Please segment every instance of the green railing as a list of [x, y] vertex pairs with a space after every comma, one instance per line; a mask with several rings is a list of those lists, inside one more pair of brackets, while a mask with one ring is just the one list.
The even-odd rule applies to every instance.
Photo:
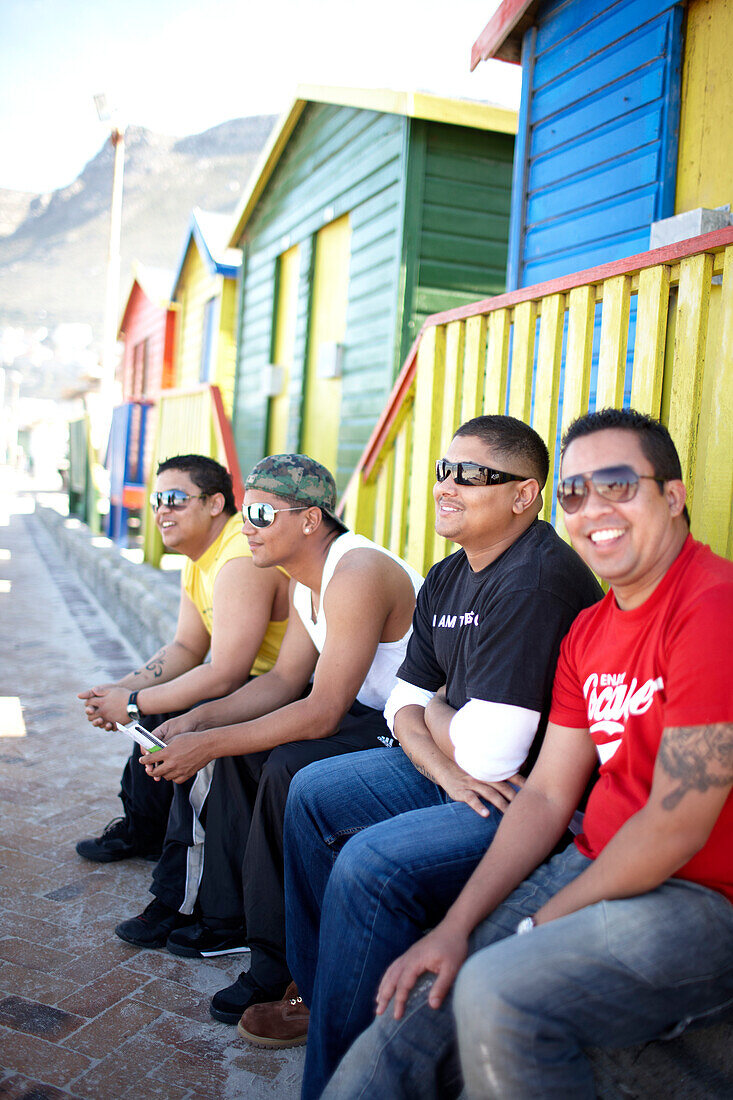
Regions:
[[[733, 227], [428, 318], [410, 353], [344, 496], [345, 517], [350, 526], [401, 554], [423, 573], [450, 549], [435, 533], [432, 494], [434, 461], [445, 450], [456, 427], [471, 416], [506, 411], [532, 424], [549, 446], [553, 469], [559, 416], [562, 428], [590, 407], [595, 325], [600, 311], [595, 408], [623, 404], [632, 306], [636, 307], [631, 394], [631, 406], [660, 417], [669, 428], [679, 451], [689, 495], [693, 533], [723, 555], [733, 556]], [[552, 490], [548, 487], [544, 501], [543, 517], [552, 515]], [[561, 515], [556, 526], [564, 533]]]

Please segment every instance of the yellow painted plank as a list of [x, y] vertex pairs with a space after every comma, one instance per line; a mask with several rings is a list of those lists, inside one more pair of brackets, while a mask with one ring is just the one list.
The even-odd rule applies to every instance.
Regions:
[[[456, 429], [464, 418], [461, 407], [462, 389], [466, 384], [465, 372], [469, 373], [469, 388], [478, 386], [475, 377], [477, 363], [469, 372], [468, 355], [469, 337], [471, 331], [463, 321], [456, 321], [445, 326], [446, 342], [444, 388], [441, 398], [442, 414], [438, 449], [442, 454], [449, 444]], [[482, 377], [480, 384], [482, 389], [483, 383]]]
[[410, 474], [412, 456], [413, 426], [413, 418], [408, 418], [404, 423], [394, 442], [394, 469], [391, 525], [389, 549], [404, 558], [407, 553], [407, 540]]
[[530, 418], [536, 325], [537, 305], [536, 301], [527, 301], [517, 306], [514, 311], [514, 317], [509, 402], [509, 414], [528, 423]]
[[537, 359], [536, 385], [533, 427], [547, 444], [550, 457], [550, 483], [543, 494], [543, 505], [542, 518], [549, 521], [552, 510], [552, 471], [554, 467], [554, 460], [561, 365], [565, 302], [564, 295], [556, 294], [542, 299]]
[[345, 497], [344, 510], [344, 521], [351, 530], [369, 537], [373, 537], [376, 490], [376, 484], [375, 479], [371, 479], [367, 482], [363, 477], [361, 470], [357, 470], [349, 483]]
[[669, 302], [670, 268], [663, 265], [646, 269], [640, 272], [637, 302], [637, 315], [632, 379], [631, 406], [655, 416], [660, 414]]
[[729, 558], [733, 557], [733, 246], [726, 248], [722, 287], [712, 287], [707, 337], [707, 349], [703, 381], [692, 516], [693, 531], [697, 537], [711, 546], [714, 551]]
[[445, 351], [446, 337], [444, 326], [435, 326], [424, 331], [417, 353], [416, 389], [413, 421], [414, 425], [413, 448], [409, 493], [410, 511], [407, 546], [407, 556], [410, 563], [423, 574], [432, 563], [434, 516], [432, 497], [432, 486], [434, 482], [434, 465], [440, 440], [441, 406], [444, 390]]
[[506, 385], [508, 365], [510, 326], [509, 312], [506, 308], [490, 313], [488, 323], [488, 341], [483, 412], [490, 415], [504, 412], [505, 407]]
[[668, 428], [680, 455], [683, 475], [690, 496], [694, 483], [703, 371], [705, 363], [705, 342], [707, 327], [712, 269], [712, 256], [703, 253], [685, 259], [681, 263], [677, 310], [677, 319], [671, 387]]
[[588, 411], [590, 375], [595, 307], [595, 294], [592, 287], [584, 286], [570, 290], [569, 297], [568, 335], [565, 368], [562, 427], [564, 431], [571, 421]]
[[631, 279], [626, 274], [606, 280], [604, 286], [596, 401], [596, 408], [622, 407], [623, 403], [629, 323]]
[[385, 546], [389, 544], [392, 509], [393, 478], [395, 455], [393, 448], [387, 456], [379, 472], [376, 483], [375, 506], [374, 529], [372, 537], [379, 545]]
[[[486, 339], [486, 317], [482, 316], [463, 322], [452, 322], [446, 326], [446, 354], [440, 439], [435, 458], [440, 457], [446, 452], [457, 426], [476, 415], [481, 408], [485, 369]], [[434, 533], [434, 539], [431, 557], [433, 561], [442, 560], [450, 551], [448, 541]]]
[[[482, 413], [486, 367], [487, 333], [487, 319], [485, 314], [467, 319], [465, 335], [465, 357], [462, 381], [462, 396], [459, 423], [463, 423]], [[448, 382], [446, 378], [446, 396], [448, 393]]]

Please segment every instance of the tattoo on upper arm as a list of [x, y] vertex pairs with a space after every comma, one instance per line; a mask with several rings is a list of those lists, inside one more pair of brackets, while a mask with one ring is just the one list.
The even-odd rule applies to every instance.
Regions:
[[662, 805], [665, 810], [674, 810], [689, 789], [703, 793], [712, 787], [730, 785], [733, 781], [733, 723], [717, 723], [717, 724], [670, 728], [665, 731], [659, 747], [658, 761], [669, 776], [679, 781], [679, 786], [663, 798]]

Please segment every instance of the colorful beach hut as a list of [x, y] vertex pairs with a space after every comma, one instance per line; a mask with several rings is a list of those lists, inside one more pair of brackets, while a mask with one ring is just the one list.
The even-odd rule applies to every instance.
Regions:
[[180, 309], [176, 363], [176, 385], [184, 388], [200, 383], [212, 383], [219, 387], [227, 415], [231, 417], [233, 397], [236, 354], [235, 333], [237, 281], [241, 266], [241, 251], [226, 246], [231, 230], [231, 216], [194, 208], [179, 264], [173, 281], [172, 300]]
[[248, 469], [264, 454], [293, 449], [311, 453], [335, 472], [343, 488], [383, 406], [400, 365], [427, 314], [504, 290], [516, 113], [475, 102], [396, 92], [302, 88], [276, 128], [236, 214], [229, 243], [243, 252], [233, 425], [242, 469]]

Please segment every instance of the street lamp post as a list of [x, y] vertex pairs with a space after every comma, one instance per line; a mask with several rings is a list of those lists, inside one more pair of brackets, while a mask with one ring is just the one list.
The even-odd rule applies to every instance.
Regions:
[[106, 296], [102, 366], [103, 370], [102, 388], [107, 399], [106, 403], [110, 412], [114, 390], [116, 364], [117, 330], [120, 278], [120, 249], [122, 218], [122, 203], [125, 145], [124, 128], [114, 120], [114, 111], [107, 105], [106, 94], [94, 96], [95, 103], [100, 121], [112, 123], [110, 141], [114, 149], [114, 160], [106, 286]]

